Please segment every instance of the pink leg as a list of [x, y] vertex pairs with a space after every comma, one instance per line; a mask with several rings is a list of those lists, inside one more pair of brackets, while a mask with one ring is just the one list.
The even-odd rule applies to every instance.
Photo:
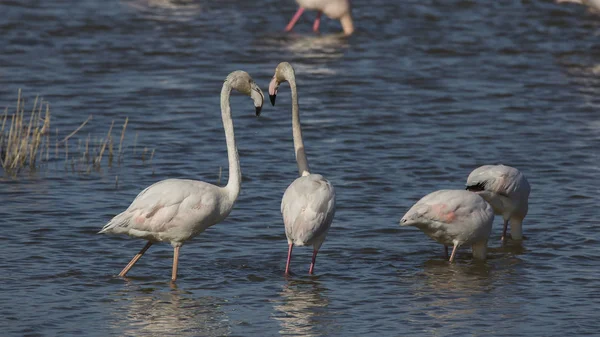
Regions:
[[287, 261], [286, 265], [285, 274], [285, 275], [289, 275], [289, 268], [291, 260], [293, 244], [291, 242], [289, 245]]
[[179, 252], [180, 247], [174, 247], [174, 254], [172, 270], [172, 277], [171, 281], [174, 282], [176, 281], [177, 277], [178, 264]]
[[501, 239], [501, 241], [505, 241], [506, 239], [506, 235], [508, 224], [508, 220], [504, 220], [504, 224], [503, 231]]
[[451, 263], [454, 261], [455, 255], [458, 247], [459, 246], [455, 244], [450, 257], [449, 262]]
[[310, 274], [312, 275], [313, 273], [316, 260], [316, 255], [317, 257], [318, 250], [313, 250], [312, 260], [311, 263], [309, 271], [309, 275]]
[[119, 274], [119, 276], [124, 277], [125, 277], [128, 272], [133, 266], [142, 256], [150, 247], [153, 243], [154, 242], [149, 241], [148, 242], [139, 253], [134, 256], [133, 258]]
[[304, 8], [300, 7], [299, 8], [296, 13], [292, 18], [288, 24], [285, 29], [286, 32], [288, 32], [292, 30], [294, 26], [297, 22], [304, 11]]
[[319, 31], [319, 29], [321, 17], [322, 12], [321, 14], [320, 10], [318, 13], [317, 11], [317, 16], [314, 22], [313, 27], [313, 32], [318, 33]]

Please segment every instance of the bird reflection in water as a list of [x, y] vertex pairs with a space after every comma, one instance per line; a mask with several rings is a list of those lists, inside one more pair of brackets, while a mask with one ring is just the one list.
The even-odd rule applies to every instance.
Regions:
[[147, 18], [159, 21], [188, 21], [194, 19], [203, 10], [197, 1], [189, 0], [122, 0], [121, 3], [131, 8]]
[[293, 34], [283, 41], [284, 46], [283, 47], [297, 56], [301, 56], [305, 58], [309, 58], [313, 60], [317, 59], [330, 60], [339, 59], [344, 56], [344, 52], [349, 46], [348, 38], [341, 34], [331, 34], [316, 36], [311, 35], [307, 36]]
[[[341, 34], [330, 34], [317, 36], [313, 35], [285, 34], [277, 34], [273, 35], [262, 36], [256, 42], [258, 48], [266, 53], [282, 54], [282, 51], [286, 51], [298, 59], [293, 63], [297, 74], [303, 74], [303, 76], [314, 75], [335, 75], [336, 71], [330, 65], [332, 61], [337, 61], [343, 57], [345, 52], [349, 47], [348, 38]], [[284, 58], [291, 58], [289, 55]], [[307, 95], [301, 97], [307, 98]]]
[[134, 287], [119, 293], [119, 299], [127, 301], [122, 310], [117, 311], [116, 318], [112, 325], [116, 328], [121, 330], [121, 335], [134, 336], [165, 336], [169, 335], [184, 336], [224, 336], [232, 334], [229, 319], [221, 307], [226, 300], [209, 296], [199, 297], [195, 294], [183, 291], [176, 288], [169, 291], [160, 291], [149, 288]]
[[325, 294], [328, 290], [322, 287], [317, 281], [290, 281], [284, 285], [279, 298], [274, 305], [275, 313], [273, 318], [278, 321], [281, 327], [280, 335], [317, 336], [328, 335], [334, 328], [332, 322], [327, 318], [329, 301]]
[[448, 265], [446, 261], [435, 259], [430, 260], [424, 263], [422, 272], [415, 276], [413, 291], [414, 297], [412, 311], [419, 314], [425, 314], [441, 324], [440, 330], [432, 335], [443, 335], [447, 332], [445, 324], [452, 324], [453, 326], [470, 325], [473, 321], [464, 321], [465, 318], [478, 316], [481, 311], [489, 312], [499, 309], [505, 317], [525, 315], [523, 311], [523, 304], [518, 301], [510, 302], [505, 301], [504, 291], [496, 286], [506, 287], [513, 291], [526, 281], [527, 275], [521, 271], [515, 271], [515, 267], [522, 264], [521, 259], [516, 258], [508, 260], [506, 265], [502, 265], [477, 262]]

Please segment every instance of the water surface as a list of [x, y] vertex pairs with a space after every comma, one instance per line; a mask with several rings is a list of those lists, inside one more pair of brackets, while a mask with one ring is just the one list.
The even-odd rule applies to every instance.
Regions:
[[[60, 158], [32, 173], [0, 177], [0, 282], [0, 323], [4, 335], [117, 336], [349, 336], [358, 335], [387, 336], [554, 336], [598, 334], [600, 240], [598, 234], [600, 119], [599, 114], [600, 18], [579, 6], [558, 6], [549, 1], [353, 1], [357, 33], [348, 39], [333, 34], [341, 29], [336, 22], [324, 19], [322, 36], [310, 33], [313, 12], [305, 15], [292, 35], [281, 32], [296, 8], [291, 1], [160, 1], [156, 0], [49, 2], [4, 0], [0, 5], [0, 103], [13, 109], [19, 87], [30, 104], [37, 93], [50, 103], [54, 122], [63, 138], [91, 114], [94, 122], [71, 141], [74, 146], [89, 134], [101, 137], [114, 119], [118, 128], [128, 116], [127, 149], [123, 163], [85, 173], [71, 172]], [[311, 249], [295, 249], [292, 278], [283, 277], [287, 247], [279, 207], [284, 190], [297, 174], [292, 147], [289, 86], [282, 84], [275, 107], [265, 106], [261, 118], [256, 118], [249, 98], [238, 95], [231, 98], [243, 175], [242, 192], [230, 217], [182, 247], [177, 287], [169, 286], [172, 249], [168, 244], [154, 245], [124, 279], [114, 276], [145, 243], [140, 240], [95, 234], [112, 216], [125, 209], [141, 189], [160, 179], [180, 177], [217, 182], [221, 166], [226, 180], [227, 157], [219, 109], [219, 95], [224, 77], [233, 70], [246, 69], [265, 91], [276, 65], [285, 59], [296, 67], [305, 143], [312, 170], [327, 177], [337, 190], [337, 212], [327, 240], [320, 251], [315, 276], [307, 276]], [[532, 187], [529, 213], [523, 225], [527, 241], [500, 246], [501, 218], [496, 217], [487, 263], [473, 262], [468, 250], [461, 251], [455, 264], [444, 262], [443, 248], [414, 228], [399, 228], [398, 220], [418, 198], [441, 188], [463, 188], [468, 173], [480, 164], [504, 163], [522, 169]], [[132, 142], [157, 150], [151, 163], [142, 162]]]

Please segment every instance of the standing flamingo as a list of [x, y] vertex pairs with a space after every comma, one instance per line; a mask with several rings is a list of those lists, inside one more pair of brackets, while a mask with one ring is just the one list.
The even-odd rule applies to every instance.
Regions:
[[279, 83], [287, 81], [290, 85], [292, 96], [292, 116], [293, 138], [298, 168], [300, 177], [290, 184], [286, 190], [282, 199], [281, 207], [289, 249], [286, 265], [285, 274], [289, 275], [293, 245], [300, 246], [313, 245], [313, 253], [309, 273], [313, 275], [317, 253], [325, 239], [333, 219], [335, 211], [335, 192], [331, 183], [319, 174], [310, 173], [303, 142], [299, 114], [298, 98], [294, 70], [288, 62], [282, 62], [277, 66], [274, 76], [269, 85], [269, 93], [271, 102], [274, 106]]
[[223, 85], [221, 93], [221, 111], [226, 140], [230, 172], [228, 182], [224, 188], [200, 181], [180, 179], [169, 179], [158, 182], [143, 190], [134, 200], [127, 210], [115, 216], [99, 233], [126, 234], [131, 236], [148, 240], [147, 244], [129, 263], [119, 274], [123, 278], [154, 242], [170, 242], [174, 249], [174, 254], [171, 281], [175, 281], [177, 277], [179, 250], [183, 243], [201, 233], [209, 227], [222, 221], [229, 215], [240, 192], [241, 184], [241, 173], [238, 153], [236, 145], [229, 101], [230, 93], [234, 89], [249, 96], [253, 99], [257, 115], [259, 115], [264, 101], [264, 96], [262, 92], [252, 79], [249, 74], [243, 71], [234, 71], [227, 76]]
[[445, 246], [454, 245], [449, 261], [453, 262], [457, 249], [463, 245], [471, 245], [473, 257], [477, 259], [485, 260], [486, 256], [488, 239], [491, 232], [494, 212], [490, 205], [482, 198], [475, 194], [464, 190], [439, 190], [426, 195], [410, 208], [400, 221], [400, 226], [414, 226], [418, 228], [431, 238]]
[[484, 165], [473, 170], [469, 175], [467, 179], [466, 189], [477, 193], [485, 199], [491, 205], [496, 215], [503, 215], [504, 223], [501, 240], [505, 241], [509, 219], [511, 227], [511, 237], [516, 240], [522, 240], [522, 222], [528, 211], [528, 199], [530, 192], [530, 186], [524, 175], [517, 169], [509, 166], [501, 165]]
[[354, 31], [353, 22], [351, 12], [350, 0], [296, 0], [299, 6], [299, 8], [286, 27], [285, 30], [287, 32], [291, 31], [305, 10], [317, 10], [317, 16], [313, 25], [313, 30], [316, 34], [319, 30], [321, 14], [323, 13], [331, 19], [340, 20], [343, 30], [345, 35], [350, 36]]

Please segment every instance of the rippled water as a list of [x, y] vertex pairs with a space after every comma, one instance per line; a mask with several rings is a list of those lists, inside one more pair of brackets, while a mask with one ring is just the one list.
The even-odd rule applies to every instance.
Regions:
[[[334, 35], [340, 24], [324, 19], [320, 37], [310, 33], [312, 12], [302, 19], [294, 35], [281, 32], [295, 8], [293, 1], [156, 1], [9, 1], [0, 2], [0, 105], [14, 107], [18, 87], [31, 102], [37, 93], [50, 103], [54, 121], [62, 138], [91, 114], [94, 122], [77, 137], [105, 134], [112, 119], [119, 128], [128, 115], [128, 151], [122, 164], [83, 174], [66, 170], [60, 160], [18, 178], [0, 177], [0, 282], [0, 323], [2, 335], [253, 336], [293, 335], [304, 336], [384, 336], [517, 335], [540, 336], [591, 335], [598, 333], [600, 239], [598, 235], [600, 110], [600, 17], [574, 5], [559, 6], [549, 1], [353, 1], [357, 33], [348, 40]], [[258, 120], [247, 97], [234, 96], [232, 103], [243, 175], [242, 192], [231, 216], [182, 247], [177, 287], [169, 286], [172, 251], [168, 244], [154, 245], [124, 280], [115, 276], [145, 242], [95, 234], [113, 215], [125, 209], [139, 191], [158, 180], [177, 176], [217, 182], [220, 166], [227, 172], [226, 150], [219, 111], [219, 94], [224, 77], [232, 70], [246, 69], [265, 91], [276, 65], [285, 59], [296, 67], [305, 142], [312, 170], [325, 176], [336, 186], [338, 211], [317, 263], [315, 277], [307, 276], [311, 249], [296, 249], [290, 279], [283, 276], [287, 245], [279, 209], [282, 193], [297, 173], [292, 149], [289, 87], [283, 84], [275, 108], [266, 105]], [[521, 169], [531, 183], [530, 211], [523, 225], [527, 241], [500, 246], [501, 218], [496, 217], [488, 262], [476, 264], [465, 249], [453, 266], [444, 261], [441, 247], [414, 228], [400, 228], [397, 221], [418, 198], [438, 188], [463, 188], [468, 173], [477, 165], [501, 162]], [[157, 149], [151, 164], [143, 163], [131, 151], [135, 132], [139, 145]]]

